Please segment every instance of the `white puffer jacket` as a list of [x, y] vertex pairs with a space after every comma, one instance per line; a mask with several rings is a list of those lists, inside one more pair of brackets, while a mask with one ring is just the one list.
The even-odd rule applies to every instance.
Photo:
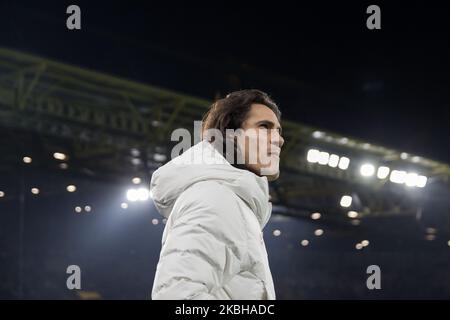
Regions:
[[230, 165], [220, 153], [207, 141], [202, 141], [154, 172], [151, 181], [151, 194], [156, 207], [167, 220], [162, 239], [162, 247], [152, 290], [152, 299], [247, 299], [251, 300], [268, 299], [275, 299], [275, 292], [263, 237], [262, 230], [270, 218], [272, 206], [269, 200], [267, 177], [260, 177], [249, 171], [238, 169]]

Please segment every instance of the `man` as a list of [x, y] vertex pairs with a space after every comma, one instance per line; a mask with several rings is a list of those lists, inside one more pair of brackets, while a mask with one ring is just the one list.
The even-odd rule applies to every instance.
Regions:
[[[158, 211], [168, 219], [164, 230], [160, 258], [157, 267], [152, 293], [152, 299], [275, 299], [275, 292], [262, 233], [263, 229], [270, 217], [272, 207], [269, 201], [268, 182], [279, 177], [279, 155], [284, 141], [281, 136], [280, 111], [267, 94], [258, 90], [241, 90], [230, 94], [213, 104], [204, 119], [203, 140], [153, 173], [151, 184], [151, 194]], [[192, 159], [201, 159], [200, 163]]]

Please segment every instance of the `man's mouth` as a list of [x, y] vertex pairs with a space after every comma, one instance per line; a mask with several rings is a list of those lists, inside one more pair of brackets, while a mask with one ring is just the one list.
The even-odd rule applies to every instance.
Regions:
[[280, 155], [280, 151], [282, 151], [278, 148], [275, 148], [271, 149], [275, 151], [272, 151], [268, 152], [268, 155], [271, 156], [277, 156], [279, 159]]

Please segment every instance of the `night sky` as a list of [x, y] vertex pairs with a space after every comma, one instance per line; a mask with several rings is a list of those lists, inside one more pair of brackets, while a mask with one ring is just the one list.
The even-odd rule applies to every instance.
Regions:
[[[380, 3], [382, 19], [382, 30], [367, 30], [366, 25], [366, 8], [370, 3], [320, 3], [304, 5], [277, 2], [271, 3], [194, 3], [190, 1], [183, 4], [167, 1], [163, 2], [66, 1], [50, 2], [0, 1], [0, 45], [86, 68], [209, 99], [233, 90], [252, 87], [268, 91], [279, 104], [285, 118], [439, 160], [450, 162], [448, 121], [450, 117], [450, 65], [449, 14], [445, 7], [427, 2], [401, 2], [394, 6]], [[71, 4], [79, 4], [82, 14], [82, 31], [70, 31], [66, 29], [66, 7]]]

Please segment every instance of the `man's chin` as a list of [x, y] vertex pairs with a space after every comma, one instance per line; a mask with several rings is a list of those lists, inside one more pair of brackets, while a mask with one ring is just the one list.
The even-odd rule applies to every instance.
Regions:
[[272, 181], [274, 181], [278, 179], [280, 174], [279, 169], [277, 172], [271, 175], [268, 175], [266, 176], [269, 182]]
[[273, 181], [277, 179], [278, 179], [279, 175], [280, 175], [279, 166], [273, 166], [265, 167], [251, 166], [245, 165], [246, 169], [261, 177], [267, 177], [268, 181]]
[[259, 176], [263, 176], [267, 177], [268, 181], [273, 181], [279, 178], [280, 172], [278, 166], [275, 168], [262, 168], [261, 167]]

